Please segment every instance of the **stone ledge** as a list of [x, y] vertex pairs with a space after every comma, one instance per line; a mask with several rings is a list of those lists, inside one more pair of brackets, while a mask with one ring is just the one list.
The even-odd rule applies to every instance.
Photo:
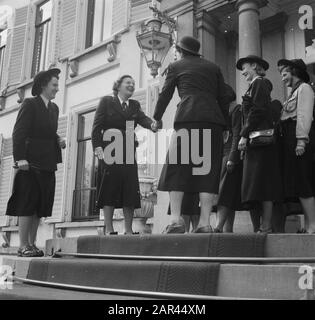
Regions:
[[[299, 265], [257, 265], [221, 264], [219, 274], [217, 293], [218, 296], [257, 299], [272, 299], [303, 300], [313, 296], [314, 290], [301, 290], [298, 285], [301, 274], [298, 273]], [[32, 258], [5, 257], [2, 264], [11, 266], [17, 277], [27, 278], [30, 264]], [[36, 258], [36, 260], [41, 259], [47, 260], [47, 258]]]

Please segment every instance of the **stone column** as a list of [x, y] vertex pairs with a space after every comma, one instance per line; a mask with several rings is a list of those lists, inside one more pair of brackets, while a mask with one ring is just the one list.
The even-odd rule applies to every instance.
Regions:
[[[261, 56], [261, 37], [260, 33], [259, 12], [259, 8], [265, 4], [264, 0], [238, 0], [236, 4], [236, 8], [238, 9], [239, 19], [239, 50], [238, 54], [239, 58], [252, 54], [253, 55]], [[236, 78], [237, 84], [236, 89], [237, 97], [237, 101], [241, 102], [241, 97], [244, 93], [248, 87], [248, 85], [238, 71]]]
[[243, 57], [252, 54], [260, 56], [261, 54], [260, 36], [259, 15], [259, 6], [258, 8], [259, 1], [255, 0], [238, 0], [236, 5], [238, 10], [239, 18], [239, 57]]

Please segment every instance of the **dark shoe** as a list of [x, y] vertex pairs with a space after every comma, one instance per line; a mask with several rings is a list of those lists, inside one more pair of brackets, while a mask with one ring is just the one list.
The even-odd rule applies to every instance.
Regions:
[[307, 233], [306, 229], [303, 228], [296, 231], [298, 232], [295, 233], [300, 234], [306, 234]]
[[213, 233], [223, 233], [223, 231], [217, 228], [214, 228], [213, 231]]
[[169, 225], [168, 225], [163, 232], [165, 234], [171, 234], [169, 233], [178, 234], [184, 234], [186, 230], [185, 231], [185, 226], [186, 225], [177, 223], [173, 223]]
[[30, 246], [25, 246], [20, 248], [19, 248], [17, 252], [17, 255], [20, 257], [38, 257], [37, 254], [34, 249]]
[[198, 227], [194, 230], [193, 229], [193, 233], [213, 233], [214, 231], [210, 225], [206, 226]]
[[118, 235], [118, 232], [108, 232], [110, 233], [106, 233], [105, 235]]
[[132, 234], [129, 233], [129, 234], [125, 232], [124, 235], [138, 235], [141, 233], [137, 232], [132, 232]]
[[33, 250], [34, 250], [38, 257], [43, 257], [44, 256], [44, 252], [38, 248], [34, 245], [31, 246]]

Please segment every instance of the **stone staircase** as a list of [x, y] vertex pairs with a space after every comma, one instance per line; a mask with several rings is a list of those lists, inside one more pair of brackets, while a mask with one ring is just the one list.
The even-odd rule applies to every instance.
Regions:
[[[96, 236], [83, 236], [75, 238], [57, 239], [47, 240], [45, 250], [46, 256], [42, 258], [19, 258], [11, 256], [3, 257], [2, 265], [10, 265], [14, 271], [15, 277], [12, 289], [0, 290], [0, 299], [101, 299], [105, 300], [116, 299], [275, 299], [314, 299], [314, 281], [312, 273], [306, 275], [305, 270], [312, 270], [315, 266], [315, 235], [281, 234], [262, 235], [256, 234], [196, 234], [170, 235]], [[302, 265], [308, 266], [301, 270]]]

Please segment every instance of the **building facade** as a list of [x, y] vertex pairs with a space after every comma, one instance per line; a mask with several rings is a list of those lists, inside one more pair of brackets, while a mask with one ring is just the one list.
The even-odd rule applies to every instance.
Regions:
[[[38, 235], [38, 245], [43, 246], [46, 239], [56, 237], [72, 237], [82, 235], [104, 233], [99, 211], [95, 209], [95, 186], [97, 171], [97, 161], [93, 154], [90, 135], [95, 110], [101, 97], [111, 93], [113, 81], [123, 74], [131, 74], [136, 82], [135, 99], [139, 100], [146, 114], [152, 115], [157, 97], [164, 80], [163, 72], [169, 63], [175, 59], [175, 52], [172, 47], [168, 53], [157, 77], [153, 79], [137, 43], [136, 34], [141, 31], [143, 24], [152, 14], [150, 7], [152, 0], [26, 0], [12, 1], [0, 0], [0, 155], [0, 230], [7, 245], [18, 246], [18, 222], [16, 218], [5, 216], [6, 204], [11, 192], [14, 175], [12, 153], [12, 132], [19, 107], [24, 98], [31, 96], [32, 79], [38, 71], [56, 66], [62, 70], [59, 83], [59, 92], [55, 101], [60, 108], [59, 134], [67, 140], [67, 147], [63, 154], [63, 163], [58, 166], [55, 200], [52, 217], [42, 220]], [[262, 55], [271, 65], [267, 75], [274, 85], [273, 98], [283, 100], [287, 94], [277, 70], [276, 63], [280, 58], [303, 58], [308, 65], [312, 79], [314, 79], [315, 48], [315, 34], [311, 27], [305, 30], [299, 23], [305, 11], [312, 15], [315, 6], [313, 1], [303, 0], [162, 0], [157, 2], [159, 9], [177, 20], [176, 36], [191, 35], [199, 39], [202, 46], [201, 50], [204, 57], [217, 63], [221, 68], [226, 82], [234, 88], [239, 102], [246, 86], [234, 64], [239, 57], [251, 54]], [[137, 135], [141, 145], [138, 151], [139, 173], [143, 190], [147, 187], [150, 193], [153, 180], [159, 177], [161, 162], [156, 159], [164, 159], [166, 149], [161, 150], [154, 136], [140, 129]], [[134, 224], [144, 227], [144, 232], [159, 233], [167, 223], [168, 194], [158, 192], [156, 205], [138, 211]], [[176, 95], [172, 100], [163, 118], [165, 128], [171, 128], [178, 99]], [[122, 232], [121, 214], [118, 210], [115, 214], [117, 230]], [[145, 220], [146, 226], [141, 225]]]

